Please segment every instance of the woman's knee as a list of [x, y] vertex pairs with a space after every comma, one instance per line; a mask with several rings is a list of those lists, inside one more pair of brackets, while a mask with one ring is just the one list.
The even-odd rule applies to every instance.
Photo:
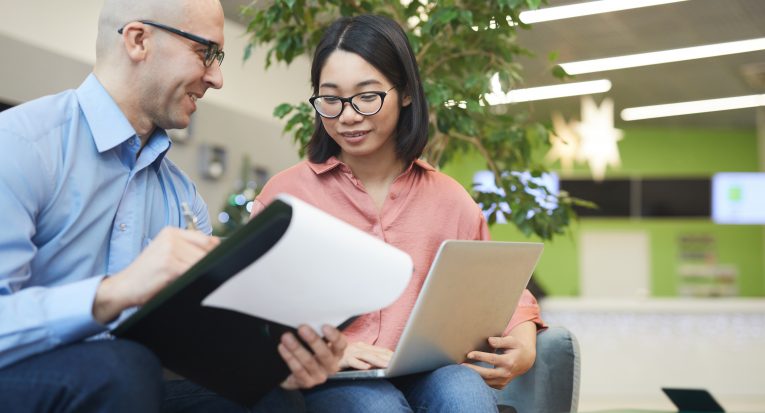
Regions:
[[417, 400], [412, 403], [422, 406], [427, 406], [438, 411], [496, 411], [496, 396], [490, 387], [486, 384], [478, 373], [467, 367], [459, 365], [451, 365], [437, 369], [426, 376], [417, 386], [419, 390], [412, 394]]
[[457, 387], [467, 388], [480, 385], [484, 385], [486, 387], [485, 383], [479, 374], [475, 371], [465, 366], [459, 365], [448, 365], [435, 370], [430, 375], [429, 380], [438, 382], [440, 386], [445, 386], [457, 390]]
[[378, 380], [340, 381], [330, 382], [304, 393], [307, 410], [313, 412], [332, 412], [397, 413], [407, 413], [412, 411], [402, 393], [387, 380], [382, 379]]

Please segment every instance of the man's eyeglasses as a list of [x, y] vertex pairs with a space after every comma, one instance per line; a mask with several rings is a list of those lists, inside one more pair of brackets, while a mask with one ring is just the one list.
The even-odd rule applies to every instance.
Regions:
[[[193, 34], [159, 23], [147, 20], [141, 20], [138, 22], [148, 25], [167, 31], [206, 46], [204, 58], [204, 63], [206, 67], [210, 67], [215, 60], [217, 60], [219, 65], [221, 65], [225, 55], [224, 51], [220, 49], [220, 47], [217, 43]], [[116, 31], [121, 35], [123, 32], [124, 26]]]
[[395, 89], [395, 86], [385, 92], [375, 91], [362, 92], [349, 97], [342, 97], [330, 95], [320, 95], [309, 98], [309, 101], [319, 115], [325, 118], [331, 119], [339, 117], [342, 113], [345, 107], [346, 101], [358, 113], [365, 116], [370, 116], [378, 113], [381, 109], [385, 98], [390, 90]]

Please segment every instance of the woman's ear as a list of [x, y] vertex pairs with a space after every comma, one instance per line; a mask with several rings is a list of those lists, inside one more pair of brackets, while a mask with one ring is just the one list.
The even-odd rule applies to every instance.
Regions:
[[411, 103], [411, 96], [407, 94], [405, 94], [402, 98], [402, 107], [405, 107], [410, 105]]
[[145, 29], [145, 25], [139, 22], [131, 22], [123, 27], [122, 32], [122, 37], [123, 45], [129, 58], [133, 61], [137, 62], [145, 60], [148, 52], [148, 46], [150, 34]]

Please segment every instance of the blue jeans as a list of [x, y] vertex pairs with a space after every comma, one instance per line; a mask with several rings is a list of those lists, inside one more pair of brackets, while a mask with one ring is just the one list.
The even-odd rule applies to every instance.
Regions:
[[0, 370], [0, 410], [6, 413], [25, 412], [143, 412], [150, 413], [159, 412], [162, 396], [162, 374], [159, 362], [149, 350], [138, 344], [124, 340], [104, 340], [78, 343], [55, 349], [23, 360]]
[[390, 379], [358, 380], [343, 380], [331, 381], [314, 389], [303, 392], [307, 408], [311, 413], [338, 412], [471, 412], [497, 412], [497, 400], [494, 392], [475, 371], [461, 365], [450, 365], [430, 372]]
[[226, 399], [213, 392], [186, 380], [172, 380], [164, 382], [165, 395], [162, 407], [162, 413], [250, 413], [283, 412], [288, 413], [305, 411], [303, 399], [300, 393], [296, 391], [287, 391], [277, 388], [273, 390], [265, 396], [254, 406], [246, 407]]
[[0, 410], [4, 413], [82, 412], [147, 413], [195, 413], [210, 412], [219, 413], [268, 412], [304, 412], [302, 397], [299, 392], [287, 392], [277, 388], [267, 395], [253, 408], [245, 408], [210, 391], [185, 380], [163, 381], [160, 363], [151, 351], [136, 343], [126, 340], [103, 340], [77, 343], [34, 356], [4, 368], [0, 370]]

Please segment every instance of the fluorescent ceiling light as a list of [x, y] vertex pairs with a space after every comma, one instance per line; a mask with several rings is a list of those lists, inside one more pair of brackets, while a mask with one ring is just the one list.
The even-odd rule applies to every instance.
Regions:
[[640, 120], [645, 119], [683, 115], [728, 110], [765, 106], [765, 94], [753, 95], [685, 102], [639, 107], [627, 108], [621, 111], [621, 118], [626, 121]]
[[590, 15], [618, 11], [685, 1], [688, 0], [601, 0], [582, 3], [524, 11], [519, 14], [519, 19], [526, 24], [530, 24]]
[[491, 105], [532, 101], [591, 94], [607, 92], [611, 89], [611, 83], [608, 79], [563, 84], [522, 89], [515, 89], [505, 93], [498, 88], [498, 79], [496, 82], [492, 78], [493, 92], [484, 95], [485, 100]]
[[572, 75], [597, 72], [681, 61], [750, 52], [765, 49], [765, 38], [752, 39], [684, 48], [613, 57], [566, 63], [559, 64], [567, 74]]

